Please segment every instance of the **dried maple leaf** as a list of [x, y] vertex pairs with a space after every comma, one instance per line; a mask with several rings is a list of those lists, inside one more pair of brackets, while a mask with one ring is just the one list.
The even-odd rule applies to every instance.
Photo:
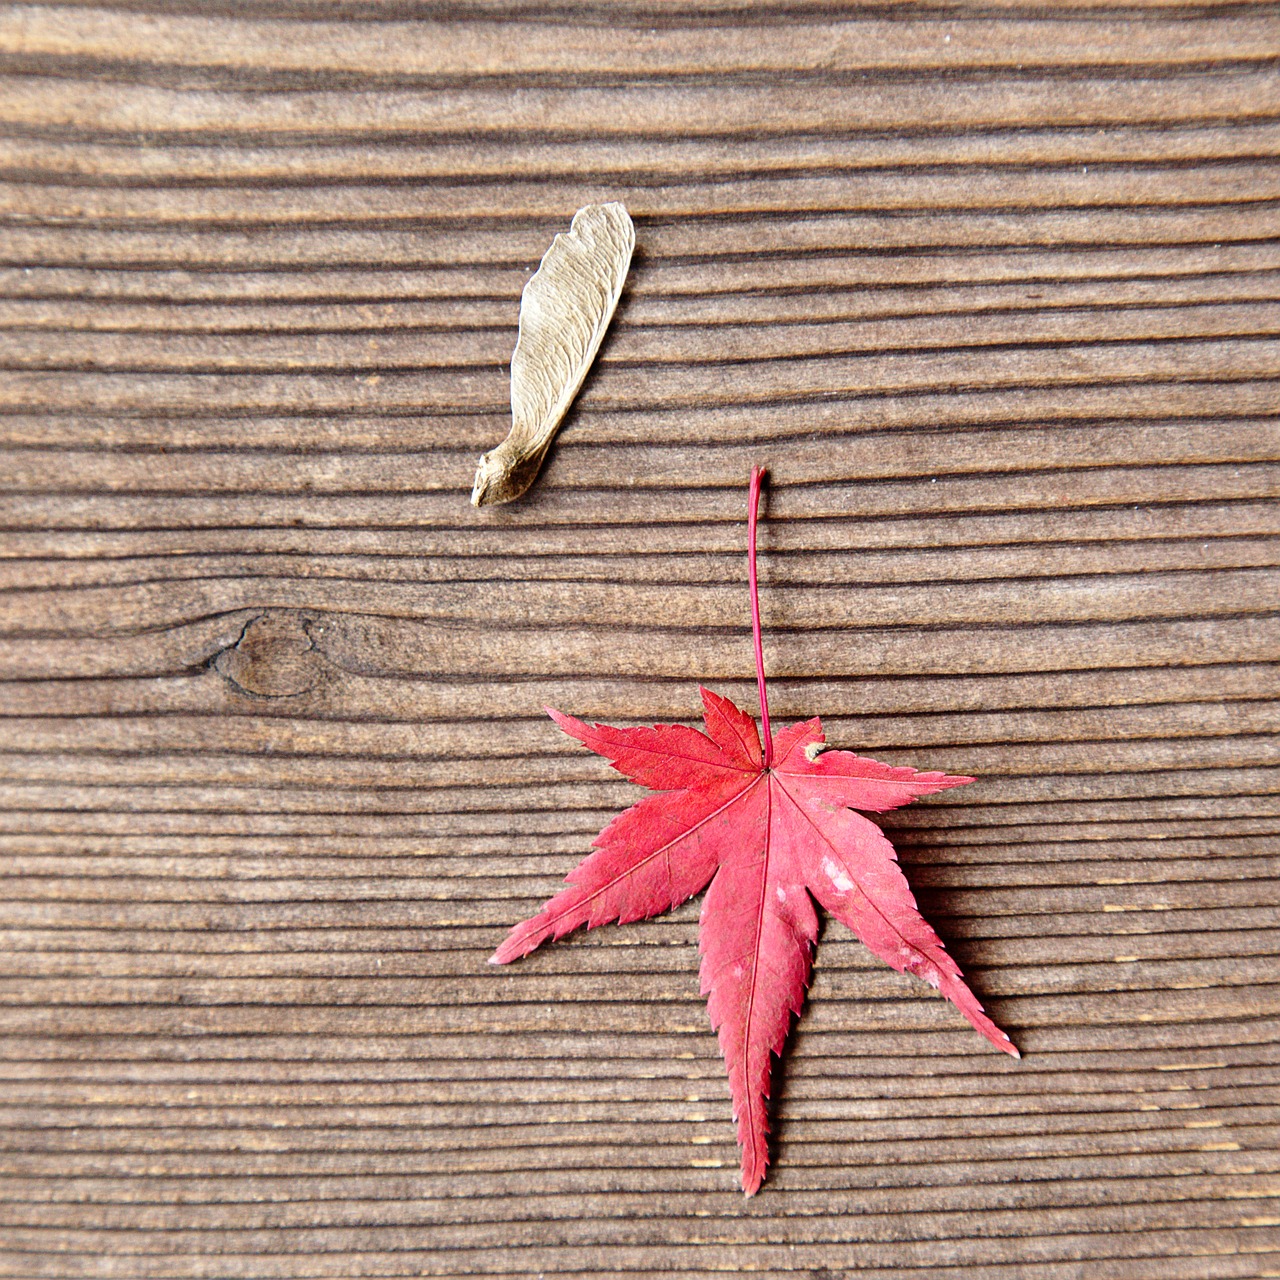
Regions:
[[1019, 1052], [983, 1011], [956, 964], [919, 911], [891, 844], [879, 827], [853, 809], [880, 812], [973, 779], [891, 766], [842, 750], [824, 750], [824, 733], [817, 717], [771, 735], [761, 646], [755, 555], [755, 531], [762, 470], [750, 479], [748, 567], [764, 747], [755, 721], [726, 698], [703, 688], [705, 733], [677, 723], [628, 729], [592, 725], [547, 708], [558, 725], [633, 781], [655, 792], [616, 817], [594, 842], [595, 851], [568, 876], [568, 885], [538, 915], [516, 926], [491, 961], [505, 964], [583, 925], [632, 921], [666, 912], [709, 886], [700, 918], [701, 985], [726, 1063], [742, 1155], [742, 1186], [749, 1196], [759, 1188], [768, 1162], [768, 1110], [773, 1056], [781, 1053], [792, 1016], [801, 1013], [818, 926], [813, 899], [853, 930], [871, 951], [898, 970], [915, 974], [942, 992], [992, 1045], [1016, 1057]]

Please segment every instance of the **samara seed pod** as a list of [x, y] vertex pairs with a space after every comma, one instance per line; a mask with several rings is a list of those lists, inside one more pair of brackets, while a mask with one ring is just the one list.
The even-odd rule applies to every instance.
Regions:
[[521, 496], [536, 478], [556, 430], [587, 375], [618, 302], [635, 246], [634, 225], [623, 204], [615, 203], [587, 205], [578, 211], [567, 234], [558, 234], [523, 291], [519, 317], [519, 333], [511, 364], [512, 427], [505, 441], [480, 457], [471, 499], [475, 506], [509, 502]]

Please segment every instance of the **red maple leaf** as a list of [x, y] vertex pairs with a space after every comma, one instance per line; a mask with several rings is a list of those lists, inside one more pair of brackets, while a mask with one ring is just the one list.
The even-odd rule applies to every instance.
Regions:
[[814, 900], [850, 928], [872, 952], [899, 971], [914, 973], [942, 992], [989, 1042], [1017, 1058], [1018, 1050], [987, 1016], [933, 929], [921, 915], [889, 841], [877, 825], [853, 810], [885, 812], [926, 794], [971, 782], [972, 778], [894, 767], [842, 750], [827, 750], [820, 719], [805, 720], [771, 736], [761, 647], [755, 551], [757, 508], [763, 472], [751, 475], [748, 528], [748, 567], [764, 747], [755, 720], [723, 696], [702, 688], [705, 733], [678, 723], [627, 729], [588, 724], [547, 707], [556, 724], [633, 781], [654, 791], [614, 819], [593, 842], [594, 851], [567, 878], [569, 887], [548, 901], [539, 914], [515, 927], [491, 960], [505, 964], [583, 925], [633, 921], [666, 912], [709, 886], [700, 915], [701, 986], [727, 1067], [742, 1156], [742, 1186], [749, 1196], [760, 1187], [768, 1161], [768, 1115], [773, 1056], [781, 1054], [792, 1016], [801, 1013], [818, 929]]

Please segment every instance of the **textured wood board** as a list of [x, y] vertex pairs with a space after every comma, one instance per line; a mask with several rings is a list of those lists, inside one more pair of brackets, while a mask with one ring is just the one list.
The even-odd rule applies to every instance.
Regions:
[[[927, 8], [757, 5], [295, 3], [0, 10], [0, 699], [0, 1274], [27, 1277], [647, 1276], [734, 1270], [810, 1276], [1209, 1280], [1280, 1274], [1277, 662], [1280, 10], [1265, 4]], [[663, 920], [568, 940], [500, 973], [483, 962], [506, 928], [548, 894], [632, 789], [553, 730], [543, 704], [614, 721], [694, 718], [699, 680], [754, 704], [743, 548], [746, 476], [756, 461], [772, 468], [761, 577], [776, 716], [822, 714], [833, 742], [982, 779], [893, 815], [890, 827], [924, 907], [1026, 1059], [1002, 1061], [934, 993], [874, 963], [839, 925], [826, 926], [808, 1008], [778, 1083], [776, 1168], [759, 1198], [741, 1199], [727, 1090], [696, 983], [696, 903]], [[522, 284], [580, 204], [623, 199], [639, 231], [631, 280], [599, 361], [534, 490], [513, 507], [476, 511], [466, 502], [476, 456], [507, 433], [507, 371]]]

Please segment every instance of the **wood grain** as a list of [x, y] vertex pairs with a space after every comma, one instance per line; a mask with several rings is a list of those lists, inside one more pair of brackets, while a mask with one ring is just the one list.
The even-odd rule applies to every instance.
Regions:
[[[232, 0], [217, 4], [11, 5], [0, 14], [0, 986], [0, 1274], [14, 1277], [683, 1276], [729, 1270], [805, 1277], [1204, 1280], [1280, 1275], [1280, 712], [1277, 378], [1280, 374], [1280, 10], [1269, 4], [861, 5], [708, 0], [681, 10], [648, 2]], [[508, 926], [550, 893], [632, 789], [553, 731], [544, 704], [619, 723], [693, 718], [699, 681], [754, 705], [743, 546], [747, 473], [759, 462], [772, 471], [762, 535], [762, 602], [777, 717], [823, 715], [831, 739], [890, 760], [981, 775], [886, 822], [926, 911], [1026, 1059], [999, 1060], [927, 989], [874, 964], [841, 926], [826, 924], [807, 1011], [777, 1082], [775, 1169], [761, 1197], [743, 1204], [724, 1076], [696, 985], [696, 902], [659, 921], [566, 940], [501, 973], [483, 963]], [[476, 454], [504, 435], [520, 288], [577, 207], [624, 200], [637, 223], [637, 257], [609, 337], [537, 485], [519, 504], [477, 512], [466, 501]]]

